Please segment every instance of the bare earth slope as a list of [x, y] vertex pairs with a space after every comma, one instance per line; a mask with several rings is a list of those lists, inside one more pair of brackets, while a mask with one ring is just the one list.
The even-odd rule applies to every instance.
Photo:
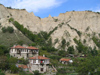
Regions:
[[[11, 13], [9, 13], [9, 12], [6, 7], [5, 7], [2, 5], [0, 5], [0, 45], [5, 45], [9, 47], [10, 45], [10, 47], [15, 44], [19, 44], [17, 43], [20, 42], [26, 44], [30, 44], [33, 42], [26, 37], [18, 30], [17, 30], [16, 26], [15, 28], [13, 24], [9, 22], [9, 18], [12, 17]], [[10, 26], [14, 28], [14, 33], [7, 33], [9, 32], [3, 33], [2, 31], [2, 27], [7, 27]]]
[[[92, 47], [96, 46], [92, 39], [91, 39], [95, 32], [95, 36], [99, 37], [98, 35], [100, 32], [100, 14], [96, 13], [97, 12], [85, 11], [73, 11], [59, 14], [59, 16], [57, 17], [51, 17], [50, 15], [47, 17], [42, 19], [36, 16], [32, 13], [28, 13], [26, 10], [20, 9], [22, 10], [16, 9], [8, 9], [2, 5], [0, 5], [0, 18], [1, 18], [0, 22], [1, 22], [3, 26], [4, 26], [6, 22], [6, 26], [7, 25], [13, 26], [16, 31], [16, 29], [11, 23], [10, 25], [8, 21], [6, 21], [8, 17], [7, 16], [11, 17], [13, 18], [21, 24], [28, 29], [33, 32], [37, 32], [44, 31], [48, 32], [52, 30], [56, 27], [58, 27], [57, 30], [54, 31], [51, 35], [53, 43], [54, 43], [57, 38], [58, 40], [56, 44], [54, 44], [54, 47], [59, 48], [60, 44], [61, 46], [61, 42], [64, 38], [66, 41], [66, 42], [70, 42], [70, 46], [71, 45], [75, 46], [76, 45], [74, 41], [72, 40], [75, 38], [79, 39], [83, 42], [84, 38], [86, 40], [86, 44], [84, 44]], [[2, 11], [4, 12], [2, 15]], [[66, 45], [66, 49], [67, 51], [67, 47]], [[81, 37], [80, 35], [81, 32]], [[89, 36], [90, 35], [92, 36]]]

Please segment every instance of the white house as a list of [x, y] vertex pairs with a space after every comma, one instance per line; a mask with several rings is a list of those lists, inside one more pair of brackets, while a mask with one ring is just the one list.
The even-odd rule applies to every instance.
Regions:
[[34, 56], [38, 56], [39, 50], [36, 48], [31, 46], [27, 47], [23, 47], [23, 46], [18, 45], [16, 46], [11, 47], [10, 51], [10, 55], [14, 57], [27, 59], [28, 58]]
[[60, 61], [62, 64], [66, 64], [73, 63], [73, 60], [64, 58], [61, 58]]
[[48, 67], [50, 63], [50, 59], [46, 57], [42, 56], [33, 56], [35, 57], [30, 57], [29, 60], [29, 69], [32, 71], [38, 70], [40, 73], [44, 73], [44, 72], [48, 71]]

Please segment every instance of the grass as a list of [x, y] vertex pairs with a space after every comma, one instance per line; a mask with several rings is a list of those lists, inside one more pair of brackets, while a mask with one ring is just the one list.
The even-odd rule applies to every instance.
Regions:
[[23, 41], [23, 43], [29, 45], [27, 44], [32, 44], [32, 41], [30, 40], [21, 33], [17, 31], [14, 33], [7, 33], [9, 32], [4, 33], [0, 32], [0, 45], [4, 45], [10, 47], [13, 45], [18, 43], [18, 41]]

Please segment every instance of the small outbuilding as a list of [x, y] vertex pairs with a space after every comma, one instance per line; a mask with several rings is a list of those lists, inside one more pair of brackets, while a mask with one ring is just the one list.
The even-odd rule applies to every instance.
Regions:
[[60, 61], [62, 64], [68, 64], [73, 63], [73, 60], [65, 58], [61, 58]]

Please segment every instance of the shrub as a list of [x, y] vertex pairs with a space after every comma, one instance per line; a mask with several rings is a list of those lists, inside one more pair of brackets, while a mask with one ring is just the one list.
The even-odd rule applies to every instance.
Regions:
[[59, 59], [62, 57], [57, 55], [53, 55], [48, 57], [55, 60], [57, 59], [59, 62]]
[[65, 57], [67, 53], [66, 51], [60, 50], [58, 53], [59, 56]]
[[75, 38], [73, 39], [76, 44], [77, 44], [76, 48], [80, 54], [81, 53], [83, 52], [84, 54], [87, 53], [88, 49], [87, 51], [88, 47], [84, 45], [83, 44], [81, 41], [82, 40], [78, 40]]
[[2, 27], [2, 31], [3, 33], [7, 32], [7, 31], [6, 27]]
[[9, 33], [13, 33], [14, 31], [13, 27], [8, 26], [7, 29], [7, 30]]
[[67, 42], [66, 45], [69, 46], [70, 44], [70, 42]]
[[18, 72], [18, 68], [14, 65], [12, 65], [11, 64], [10, 69], [12, 73], [17, 73]]
[[66, 75], [67, 73], [67, 69], [65, 68], [59, 68], [57, 74], [55, 75], [63, 75], [61, 74]]
[[99, 14], [100, 14], [100, 12], [96, 12]]
[[69, 49], [67, 50], [69, 54], [73, 54], [74, 52], [74, 48], [75, 47], [71, 46], [67, 48]]
[[0, 71], [0, 75], [5, 75], [1, 70]]
[[50, 46], [51, 47], [47, 46], [49, 47], [42, 47], [41, 50], [44, 50], [48, 52], [53, 52], [58, 50], [56, 49], [55, 48]]
[[8, 31], [9, 33], [13, 33], [14, 31], [13, 27], [9, 26], [6, 28], [7, 27], [2, 27], [2, 32], [4, 33]]
[[57, 37], [54, 41], [54, 45], [55, 44], [59, 41]]
[[34, 70], [34, 75], [40, 75], [38, 70], [36, 70], [35, 72]]
[[7, 7], [8, 9], [12, 9], [12, 7]]
[[57, 20], [59, 19], [54, 19], [55, 22], [59, 21]]
[[19, 45], [23, 45], [24, 43], [24, 41], [20, 40], [17, 42]]
[[65, 49], [66, 45], [66, 40], [63, 38], [61, 42], [61, 48], [64, 49]]
[[[10, 17], [9, 22], [13, 22], [14, 20], [15, 19], [11, 18]], [[11, 14], [10, 13], [10, 15], [11, 15]]]

